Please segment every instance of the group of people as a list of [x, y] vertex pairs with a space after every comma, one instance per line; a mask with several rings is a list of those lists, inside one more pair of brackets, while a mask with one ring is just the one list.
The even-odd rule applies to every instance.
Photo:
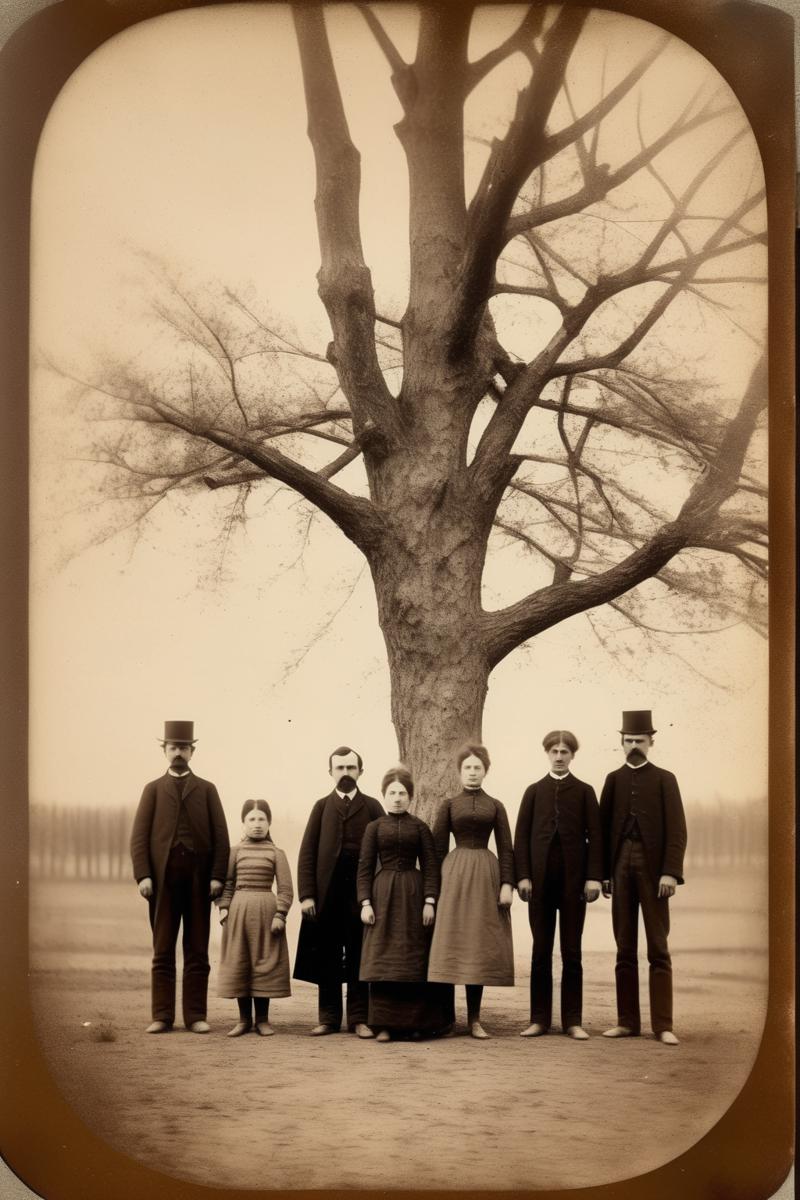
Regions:
[[[552, 957], [558, 920], [562, 966], [560, 1015], [562, 1032], [579, 1041], [589, 1038], [583, 1027], [581, 942], [587, 903], [610, 896], [616, 946], [617, 1023], [603, 1035], [615, 1039], [641, 1032], [637, 948], [640, 909], [647, 943], [651, 1024], [656, 1039], [669, 1046], [679, 1043], [672, 1027], [672, 971], [668, 946], [669, 900], [682, 880], [687, 828], [676, 776], [648, 761], [655, 732], [650, 711], [624, 711], [620, 734], [625, 763], [607, 776], [600, 798], [570, 770], [579, 742], [569, 730], [553, 730], [542, 739], [550, 768], [522, 797], [513, 840], [505, 807], [482, 788], [491, 761], [484, 745], [467, 743], [456, 757], [462, 791], [441, 803], [432, 829], [410, 811], [415, 783], [404, 765], [389, 769], [381, 783], [382, 802], [359, 791], [363, 760], [350, 746], [339, 746], [328, 758], [333, 787], [311, 810], [300, 848], [297, 876], [302, 919], [293, 976], [318, 986], [318, 1022], [310, 1031], [313, 1037], [336, 1033], [343, 1023], [360, 1038], [420, 1037], [447, 1034], [455, 1024], [455, 985], [465, 985], [468, 1032], [477, 1040], [490, 1037], [480, 1021], [483, 986], [514, 986], [514, 963], [510, 914], [514, 888], [528, 905], [533, 941], [530, 987], [530, 1021], [521, 1036], [542, 1037], [551, 1028], [553, 995]], [[168, 765], [166, 773], [145, 787], [134, 821], [131, 842], [134, 876], [148, 904], [153, 940], [151, 1033], [167, 1032], [175, 1021], [176, 941], [183, 925], [183, 1020], [190, 1032], [206, 1033], [210, 912], [215, 900], [223, 927], [218, 994], [238, 1001], [238, 1020], [227, 1036], [270, 1035], [269, 1001], [290, 995], [290, 964], [285, 929], [294, 891], [288, 860], [271, 838], [272, 814], [267, 800], [246, 800], [242, 812], [242, 840], [231, 849], [219, 795], [213, 784], [196, 776], [188, 766], [196, 743], [192, 721], [167, 721], [162, 742]]]

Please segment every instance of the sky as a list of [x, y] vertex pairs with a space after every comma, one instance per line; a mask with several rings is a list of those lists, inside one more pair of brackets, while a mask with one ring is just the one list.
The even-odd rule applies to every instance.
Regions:
[[[306, 135], [297, 53], [288, 11], [280, 6], [232, 5], [173, 14], [143, 23], [100, 49], [69, 79], [48, 120], [39, 149], [34, 187], [32, 262], [32, 387], [31, 796], [34, 802], [130, 805], [164, 766], [158, 742], [166, 719], [194, 719], [199, 740], [193, 767], [218, 784], [232, 827], [245, 797], [265, 794], [290, 823], [303, 820], [313, 800], [327, 791], [326, 754], [345, 741], [366, 758], [363, 788], [373, 793], [398, 752], [389, 716], [388, 670], [369, 575], [358, 552], [323, 519], [314, 524], [302, 554], [303, 509], [286, 489], [278, 489], [220, 554], [218, 493], [173, 498], [159, 509], [136, 540], [128, 529], [99, 542], [112, 517], [86, 454], [85, 401], [70, 378], [98, 378], [114, 355], [151, 367], [168, 361], [169, 347], [153, 323], [154, 263], [162, 263], [191, 286], [229, 285], [298, 330], [320, 351], [330, 337], [314, 279], [320, 261], [313, 212], [313, 161]], [[687, 803], [762, 800], [766, 792], [767, 646], [743, 627], [712, 637], [675, 636], [676, 657], [606, 652], [583, 619], [575, 617], [509, 657], [492, 675], [483, 731], [494, 762], [486, 787], [515, 811], [525, 785], [546, 770], [541, 738], [549, 728], [570, 727], [582, 743], [574, 771], [597, 786], [620, 759], [617, 729], [622, 709], [652, 708], [658, 732], [653, 760], [677, 772]], [[363, 154], [362, 234], [381, 310], [401, 315], [407, 267], [403, 158], [390, 127], [401, 116], [383, 61], [354, 9], [341, 5], [329, 23], [353, 137]], [[727, 288], [728, 317], [711, 315], [680, 341], [687, 361], [701, 361], [722, 397], [741, 393], [765, 322], [765, 290]], [[608, 66], [612, 81], [655, 35], [654, 28], [628, 18], [594, 13], [574, 73], [575, 97], [598, 80], [601, 46], [613, 46]], [[677, 43], [652, 75], [643, 119], [654, 131], [698, 84], [713, 85], [713, 71], [701, 56]], [[524, 77], [521, 61], [513, 60], [470, 101], [469, 186]], [[497, 314], [505, 336], [521, 354], [546, 335], [551, 313], [519, 304]], [[487, 606], [518, 596], [528, 569], [520, 554], [502, 550], [486, 573]], [[500, 7], [479, 19], [473, 56], [506, 34], [516, 14]], [[412, 55], [411, 29], [400, 6], [383, 15], [403, 54]], [[731, 190], [756, 160], [748, 141], [719, 182]], [[692, 146], [697, 160], [713, 151], [715, 132]], [[627, 130], [609, 130], [608, 155]], [[356, 469], [341, 481], [359, 487]]]

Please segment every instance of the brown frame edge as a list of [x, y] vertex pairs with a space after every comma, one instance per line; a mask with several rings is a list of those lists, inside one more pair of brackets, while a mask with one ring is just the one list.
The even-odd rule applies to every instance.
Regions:
[[[28, 998], [28, 802], [27, 797], [28, 353], [30, 186], [38, 139], [49, 109], [72, 71], [107, 39], [145, 18], [206, 4], [163, 0], [60, 0], [21, 25], [0, 52], [0, 207], [3, 213], [0, 291], [3, 302], [3, 396], [0, 405], [0, 540], [5, 568], [0, 585], [0, 651], [4, 686], [0, 695], [5, 822], [0, 889], [5, 916], [0, 977], [0, 1018], [4, 1035], [0, 1084], [0, 1135], [3, 1157], [24, 1182], [50, 1200], [102, 1200], [147, 1194], [177, 1200], [216, 1197], [243, 1200], [260, 1192], [203, 1187], [154, 1172], [100, 1140], [74, 1115], [48, 1073], [35, 1036]], [[753, 127], [763, 159], [768, 191], [769, 234], [770, 515], [773, 571], [771, 589], [769, 807], [769, 1000], [765, 1031], [755, 1064], [743, 1090], [717, 1125], [685, 1154], [646, 1176], [575, 1191], [525, 1193], [543, 1200], [639, 1200], [680, 1195], [686, 1200], [763, 1200], [780, 1187], [792, 1163], [794, 1138], [794, 721], [795, 489], [793, 267], [795, 215], [792, 22], [787, 15], [765, 5], [727, 0], [599, 0], [596, 6], [654, 22], [702, 52], [734, 89]], [[451, 1195], [426, 1191], [430, 1200]], [[420, 1193], [397, 1191], [398, 1199]]]

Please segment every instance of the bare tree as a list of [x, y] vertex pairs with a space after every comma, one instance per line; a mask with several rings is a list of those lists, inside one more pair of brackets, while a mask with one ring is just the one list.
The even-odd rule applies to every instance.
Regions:
[[[748, 127], [722, 90], [703, 89], [655, 133], [641, 101], [646, 77], [671, 40], [656, 33], [641, 59], [610, 88], [602, 80], [591, 103], [576, 104], [568, 70], [591, 18], [586, 8], [530, 7], [512, 34], [478, 59], [469, 57], [472, 5], [424, 5], [419, 12], [415, 60], [406, 62], [375, 10], [358, 6], [387, 63], [403, 115], [394, 128], [406, 157], [409, 187], [409, 287], [404, 313], [378, 312], [360, 230], [360, 156], [351, 139], [322, 5], [301, 4], [294, 11], [317, 184], [315, 204], [321, 260], [317, 286], [332, 330], [329, 346], [315, 349], [238, 296], [198, 298], [174, 284], [159, 314], [185, 351], [168, 379], [123, 366], [94, 388], [95, 416], [109, 422], [104, 461], [119, 478], [119, 495], [150, 508], [175, 489], [234, 489], [227, 529], [246, 518], [252, 489], [276, 483], [296, 491], [360, 549], [372, 575], [391, 676], [392, 712], [400, 753], [418, 779], [417, 811], [428, 818], [451, 785], [452, 749], [468, 736], [479, 737], [490, 671], [515, 649], [570, 616], [587, 612], [602, 639], [609, 631], [597, 614], [658, 635], [652, 601], [662, 593], [675, 599], [680, 629], [745, 620], [762, 630], [766, 550], [765, 496], [762, 478], [766, 376], [763, 360], [733, 398], [707, 392], [699, 367], [683, 361], [679, 328], [704, 306], [725, 313], [725, 289], [759, 281], [765, 218], [759, 171], [740, 172], [709, 211], [709, 184], [747, 144]], [[529, 73], [503, 134], [488, 142], [478, 186], [467, 195], [465, 105], [474, 90], [515, 55]], [[489, 611], [482, 595], [487, 549], [511, 543], [530, 554], [532, 587], [513, 603]], [[502, 304], [512, 301], [547, 315], [547, 333], [528, 355], [510, 352], [502, 335]], [[716, 152], [698, 162], [693, 137], [716, 127]], [[345, 488], [336, 477], [356, 462], [364, 481]], [[611, 120], [629, 133], [604, 137]]]

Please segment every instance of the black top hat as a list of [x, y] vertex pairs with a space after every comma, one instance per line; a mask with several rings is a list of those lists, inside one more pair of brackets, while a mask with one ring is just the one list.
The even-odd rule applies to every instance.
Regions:
[[173, 743], [185, 743], [194, 745], [196, 741], [194, 737], [194, 725], [193, 721], [165, 721], [164, 726], [164, 736], [159, 740], [164, 744], [168, 742]]
[[653, 735], [656, 731], [652, 725], [652, 719], [651, 710], [622, 711], [622, 726], [620, 733], [624, 735]]

